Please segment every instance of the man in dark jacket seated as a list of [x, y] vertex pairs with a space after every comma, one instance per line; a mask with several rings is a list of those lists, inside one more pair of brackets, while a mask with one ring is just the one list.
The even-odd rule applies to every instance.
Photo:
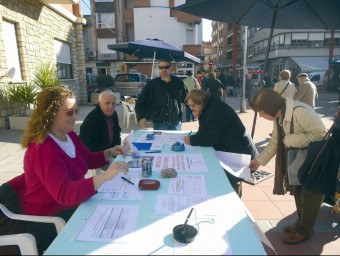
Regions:
[[121, 128], [119, 125], [119, 121], [117, 113], [115, 110], [116, 104], [116, 96], [112, 91], [108, 90], [102, 92], [99, 96], [98, 104], [86, 117], [80, 127], [80, 132], [79, 136], [82, 141], [85, 145], [91, 152], [95, 152], [107, 149], [121, 144]]

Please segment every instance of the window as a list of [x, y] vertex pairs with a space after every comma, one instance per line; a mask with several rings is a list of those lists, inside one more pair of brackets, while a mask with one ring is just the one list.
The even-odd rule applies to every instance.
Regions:
[[98, 49], [99, 53], [116, 53], [116, 51], [110, 50], [108, 47], [109, 44], [114, 44], [116, 43], [116, 39], [114, 38], [104, 39], [106, 38], [98, 38], [97, 41]]
[[54, 40], [54, 47], [57, 61], [58, 77], [60, 79], [72, 79], [73, 77], [72, 70], [71, 55], [70, 48], [70, 44], [58, 40]]
[[114, 19], [114, 13], [97, 13], [97, 28], [115, 28]]
[[7, 67], [7, 71], [5, 75], [7, 77], [16, 81], [21, 81], [22, 79], [18, 48], [16, 32], [16, 27], [14, 23], [6, 22], [8, 21], [3, 21], [3, 31], [4, 31], [3, 35], [7, 35], [3, 37], [5, 54]]

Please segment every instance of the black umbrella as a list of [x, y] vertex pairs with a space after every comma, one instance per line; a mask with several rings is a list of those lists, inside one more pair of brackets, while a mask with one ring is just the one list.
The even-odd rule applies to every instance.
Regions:
[[[170, 61], [180, 62], [185, 61], [197, 63], [200, 63], [200, 59], [182, 50], [178, 49], [178, 48], [163, 41], [158, 39], [148, 39], [144, 40], [140, 40], [107, 45], [109, 49], [140, 57], [141, 58], [153, 58], [153, 66], [154, 66], [155, 59], [166, 59]], [[153, 68], [152, 69], [152, 73], [151, 77], [153, 77]]]
[[[321, 29], [332, 30], [340, 28], [340, 0], [241, 0], [186, 0], [185, 4], [181, 5], [175, 8], [178, 10], [211, 20], [262, 28], [270, 28], [270, 33], [267, 46], [263, 69], [265, 74], [267, 66], [267, 62], [270, 50], [272, 37], [274, 28], [289, 29]], [[257, 113], [255, 113], [252, 135], [253, 136]]]

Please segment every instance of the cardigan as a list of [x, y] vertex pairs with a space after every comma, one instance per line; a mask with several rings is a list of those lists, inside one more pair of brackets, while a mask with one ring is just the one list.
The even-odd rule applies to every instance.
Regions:
[[[292, 100], [293, 99], [286, 98], [286, 110], [284, 118], [282, 125], [285, 135], [285, 143], [288, 148], [292, 147], [299, 148], [306, 148], [311, 141], [317, 141], [322, 140], [326, 133], [326, 128], [319, 115], [315, 112], [313, 108], [304, 103]], [[274, 119], [273, 124], [273, 130], [272, 135], [267, 146], [263, 150], [256, 158], [259, 163], [264, 166], [276, 155], [277, 151], [277, 132], [276, 123]], [[294, 130], [292, 134], [290, 133], [291, 121], [293, 117]], [[297, 106], [303, 106], [301, 107], [293, 108]]]
[[76, 157], [71, 159], [54, 140], [48, 135], [42, 144], [31, 143], [27, 149], [24, 158], [24, 173], [26, 189], [20, 199], [20, 203], [25, 214], [36, 215], [55, 215], [59, 212], [67, 209], [76, 207], [82, 202], [96, 194], [92, 177], [85, 179], [84, 177], [89, 169], [99, 168], [107, 163], [103, 152], [91, 153], [82, 143], [75, 132], [68, 133], [75, 145]]

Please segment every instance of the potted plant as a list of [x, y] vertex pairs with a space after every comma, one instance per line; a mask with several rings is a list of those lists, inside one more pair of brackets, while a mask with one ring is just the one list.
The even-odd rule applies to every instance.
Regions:
[[3, 91], [3, 95], [4, 99], [15, 104], [15, 110], [13, 115], [9, 117], [10, 129], [20, 130], [24, 129], [31, 113], [31, 105], [34, 104], [35, 99], [39, 91], [47, 87], [57, 87], [61, 86], [61, 81], [59, 80], [56, 66], [50, 62], [45, 62], [40, 64], [39, 64], [33, 72], [33, 77], [30, 83], [10, 83], [6, 85]]
[[[91, 94], [91, 103], [93, 104], [97, 104], [98, 102], [99, 95], [102, 91], [110, 89], [114, 92], [115, 92], [115, 86], [114, 88], [115, 82], [114, 78], [110, 75], [99, 75], [96, 80], [97, 86], [97, 87]], [[120, 101], [120, 94], [118, 95], [116, 95], [117, 101], [117, 105]]]
[[34, 84], [24, 83], [11, 83], [6, 86], [2, 93], [5, 100], [15, 104], [15, 110], [14, 115], [10, 116], [9, 117], [10, 129], [19, 130], [24, 130], [25, 127], [31, 113], [31, 105], [34, 104], [37, 95], [40, 90]]
[[61, 86], [61, 82], [58, 77], [57, 69], [56, 65], [50, 62], [46, 62], [38, 65], [34, 72], [33, 71], [33, 76], [32, 83], [36, 86], [42, 89], [46, 88], [47, 87], [59, 87]]

